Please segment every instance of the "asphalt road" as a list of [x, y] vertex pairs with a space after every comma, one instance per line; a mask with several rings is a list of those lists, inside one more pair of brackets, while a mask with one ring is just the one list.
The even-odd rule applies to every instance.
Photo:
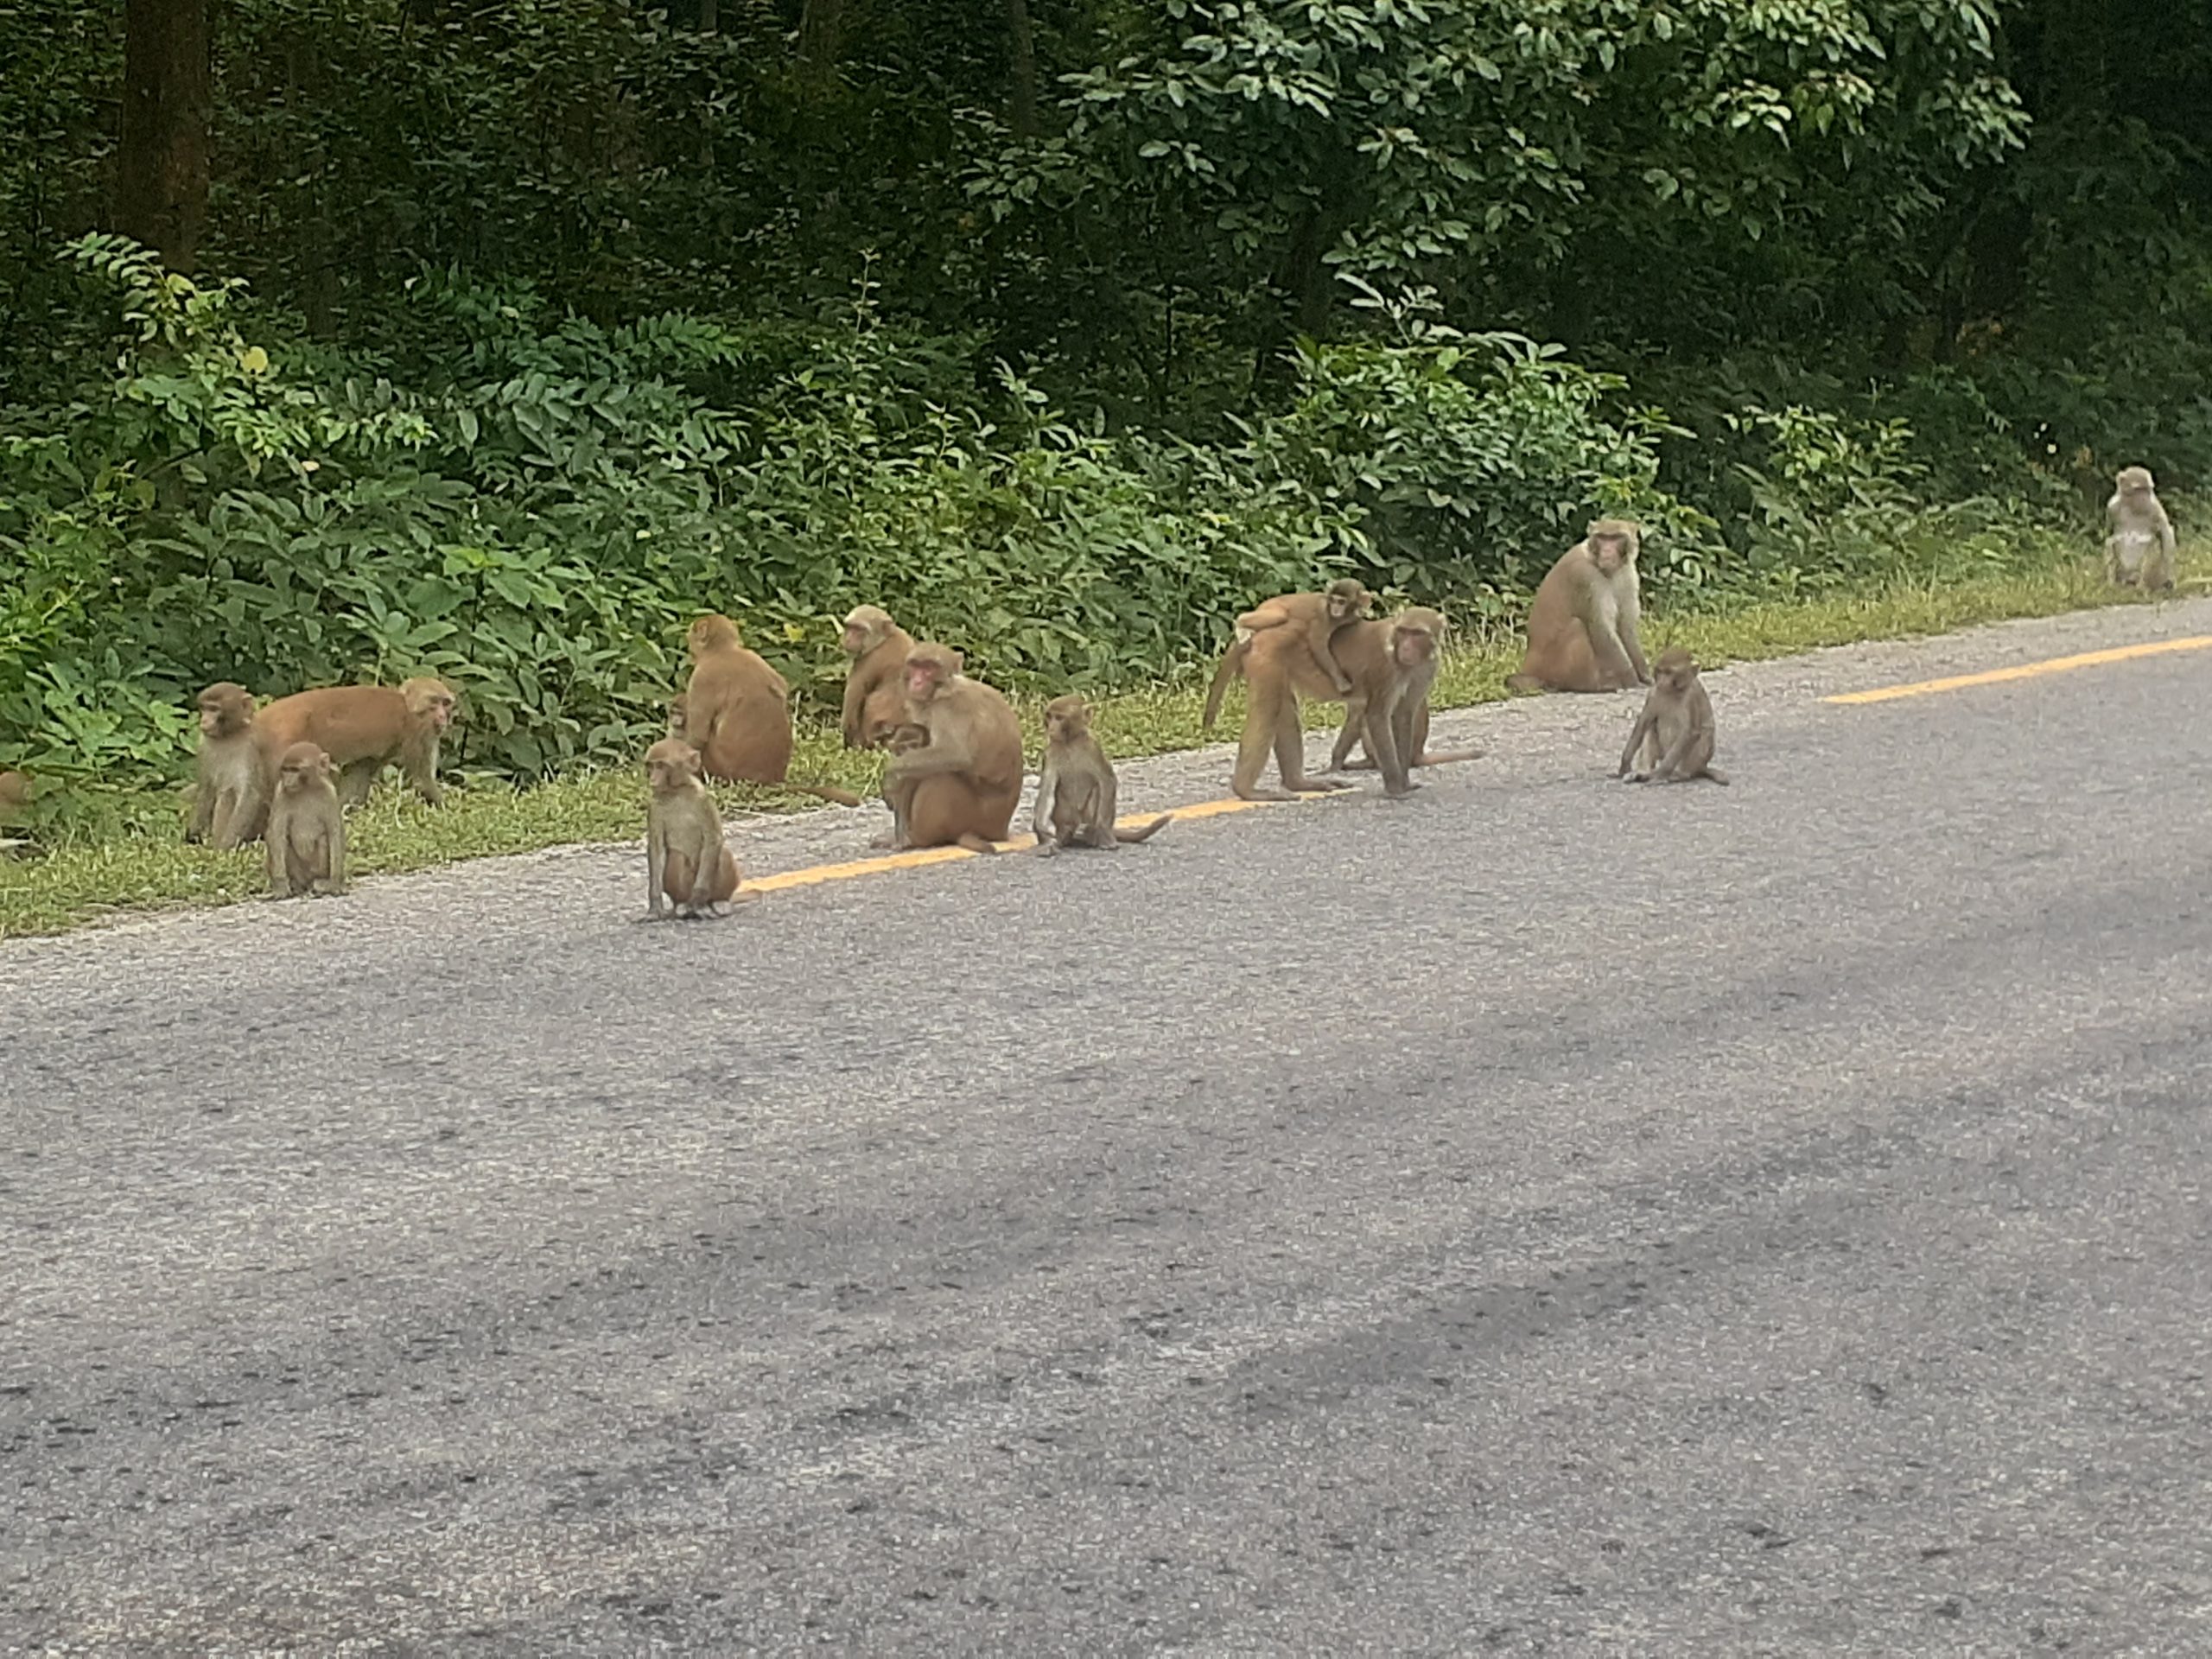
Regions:
[[[1184, 823], [1119, 854], [969, 861], [774, 893], [721, 924], [644, 927], [638, 850], [583, 850], [366, 884], [351, 899], [169, 917], [0, 950], [0, 1652], [556, 1656], [830, 1649], [865, 1654], [2177, 1654], [2212, 1653], [2212, 651], [2189, 651], [1860, 707], [1821, 695], [2212, 630], [2202, 601], [1810, 657], [1712, 676], [1731, 788], [1611, 783], [1633, 697], [1529, 699], [1439, 723], [1491, 749], [1400, 804], [1375, 793]], [[880, 812], [828, 812], [735, 833], [750, 874], [859, 855]], [[1220, 752], [1128, 769], [1128, 808], [1219, 795]]]

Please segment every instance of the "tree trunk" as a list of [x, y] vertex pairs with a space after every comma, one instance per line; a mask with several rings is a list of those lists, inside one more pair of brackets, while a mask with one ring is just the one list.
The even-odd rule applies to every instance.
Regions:
[[190, 272], [206, 224], [210, 173], [210, 119], [212, 99], [211, 0], [125, 0], [125, 55], [118, 163], [117, 221], [122, 232], [156, 250], [173, 270]]
[[715, 35], [719, 29], [718, 0], [700, 0], [698, 13], [698, 29], [700, 33], [706, 35]]
[[1037, 77], [1033, 39], [1027, 0], [1006, 0], [1010, 76], [1009, 122], [1016, 137], [1026, 140], [1037, 137]]

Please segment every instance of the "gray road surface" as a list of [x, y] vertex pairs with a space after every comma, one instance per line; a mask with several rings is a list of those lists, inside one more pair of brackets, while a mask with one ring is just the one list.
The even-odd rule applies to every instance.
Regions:
[[[1491, 747], [1402, 804], [1360, 796], [1188, 823], [1119, 855], [969, 861], [776, 894], [721, 924], [645, 928], [637, 850], [582, 849], [366, 884], [350, 899], [157, 918], [0, 952], [0, 1652], [557, 1656], [700, 1653], [1848, 1655], [2212, 1654], [2212, 652], [2180, 653], [1918, 700], [1840, 709], [1818, 695], [2212, 628], [2212, 604], [2193, 601], [1810, 657], [1713, 676], [1730, 788], [1634, 789], [1608, 781], [1632, 697], [1528, 700], [1440, 722]], [[829, 812], [737, 833], [750, 872], [859, 855], [880, 812]], [[1129, 808], [1217, 796], [1220, 752], [1129, 768]]]

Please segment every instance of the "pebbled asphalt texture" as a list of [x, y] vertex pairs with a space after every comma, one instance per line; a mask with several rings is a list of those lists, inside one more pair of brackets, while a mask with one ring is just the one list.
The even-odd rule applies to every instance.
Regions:
[[[770, 894], [722, 922], [645, 927], [639, 849], [581, 849], [364, 883], [351, 898], [156, 918], [0, 950], [0, 1653], [542, 1656], [831, 1651], [875, 1654], [2176, 1654], [2212, 1653], [2212, 773], [2211, 650], [1854, 708], [1820, 696], [2212, 629], [2199, 600], [1841, 651], [1709, 675], [1731, 787], [1612, 782], [1635, 696], [1535, 698], [1439, 718], [1437, 741], [1487, 747], [1400, 804], [1376, 791], [1191, 822], [1119, 853], [973, 860]], [[862, 855], [880, 808], [732, 825], [748, 874]], [[1220, 750], [1125, 767], [1125, 811], [1221, 795]]]

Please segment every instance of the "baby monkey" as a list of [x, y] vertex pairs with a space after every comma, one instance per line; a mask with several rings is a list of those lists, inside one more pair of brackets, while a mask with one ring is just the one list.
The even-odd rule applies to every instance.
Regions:
[[702, 779], [701, 753], [683, 740], [671, 737], [656, 741], [646, 752], [645, 765], [651, 793], [647, 816], [648, 911], [644, 921], [661, 920], [665, 899], [678, 918], [717, 915], [720, 904], [750, 901], [758, 894], [738, 895], [739, 871], [735, 859], [724, 841], [718, 809]]
[[1114, 824], [1117, 784], [1114, 770], [1090, 728], [1090, 712], [1081, 696], [1065, 695], [1051, 701], [1045, 711], [1046, 746], [1034, 803], [1032, 827], [1038, 856], [1052, 856], [1062, 844], [1113, 851], [1120, 843], [1145, 842], [1170, 822], [1170, 815], [1163, 815], [1136, 829], [1120, 829]]
[[[1724, 785], [1730, 780], [1710, 764], [1715, 747], [1716, 727], [1710, 697], [1700, 680], [1699, 670], [1688, 651], [1677, 645], [1663, 652], [1654, 665], [1654, 681], [1621, 755], [1618, 774], [1633, 782], [1678, 782], [1704, 777]], [[1643, 750], [1640, 770], [1636, 770], [1639, 746]]]
[[271, 897], [282, 899], [305, 893], [336, 893], [344, 892], [346, 830], [328, 753], [311, 741], [289, 744], [280, 758], [264, 836]]
[[1253, 633], [1274, 626], [1293, 626], [1302, 632], [1312, 656], [1340, 694], [1351, 690], [1351, 682], [1336, 659], [1330, 645], [1336, 631], [1367, 616], [1372, 599], [1363, 583], [1355, 578], [1341, 578], [1329, 583], [1320, 593], [1278, 596], [1234, 619], [1240, 644]]

